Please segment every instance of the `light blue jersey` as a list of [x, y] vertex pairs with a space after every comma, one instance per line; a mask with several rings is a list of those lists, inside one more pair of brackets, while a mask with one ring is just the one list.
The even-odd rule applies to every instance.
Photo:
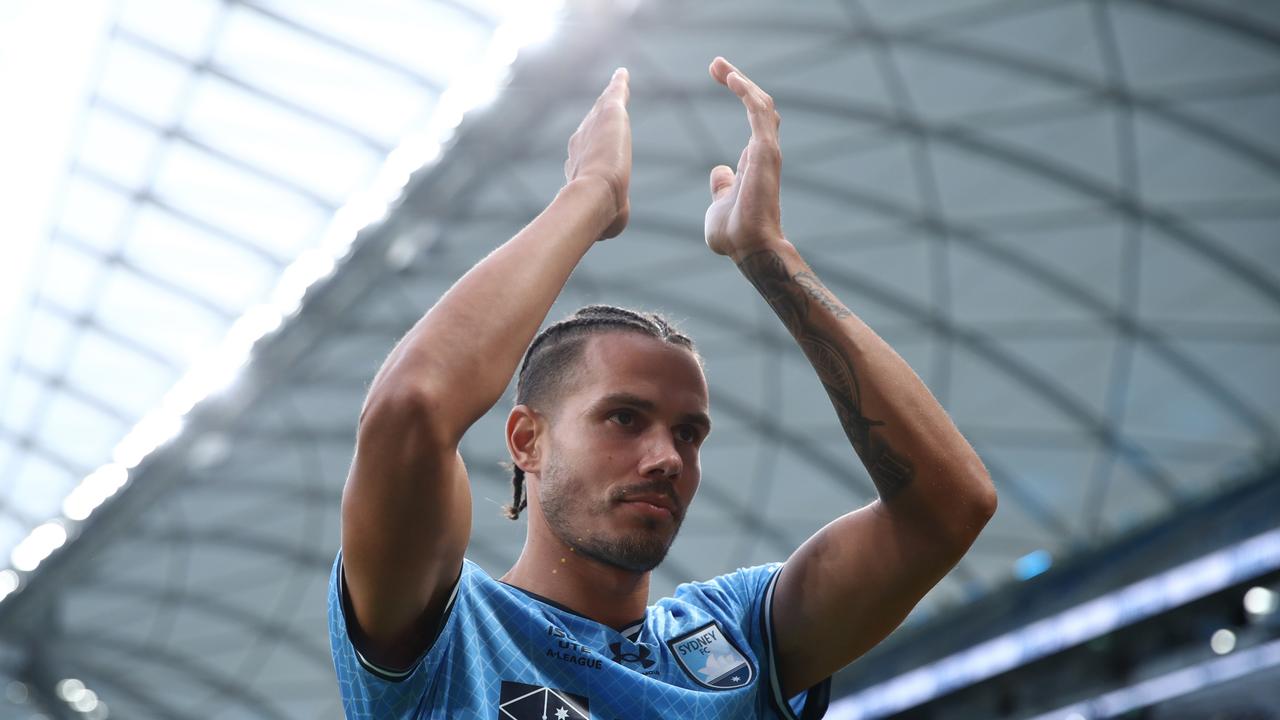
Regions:
[[346, 715], [352, 719], [612, 720], [742, 718], [817, 718], [826, 711], [829, 680], [787, 702], [782, 697], [774, 666], [770, 606], [779, 564], [742, 569], [705, 582], [681, 584], [673, 597], [659, 600], [631, 627], [619, 631], [579, 615], [548, 600], [496, 580], [466, 559], [436, 640], [411, 668], [398, 672], [377, 667], [362, 656], [348, 637], [345, 615], [349, 610], [339, 553], [329, 584], [329, 619], [331, 647]]

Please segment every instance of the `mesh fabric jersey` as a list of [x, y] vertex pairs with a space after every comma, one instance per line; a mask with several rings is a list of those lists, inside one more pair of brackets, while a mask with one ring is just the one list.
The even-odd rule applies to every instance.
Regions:
[[789, 701], [782, 698], [774, 666], [770, 604], [780, 563], [743, 569], [707, 581], [680, 585], [672, 596], [647, 607], [644, 618], [620, 631], [577, 614], [553, 602], [495, 580], [471, 561], [465, 560], [439, 632], [431, 647], [408, 669], [393, 670], [370, 663], [351, 642], [345, 622], [349, 608], [339, 552], [329, 582], [329, 620], [331, 647], [346, 716], [354, 720], [476, 718], [507, 720], [636, 720], [642, 718], [708, 719], [713, 718], [818, 718], [825, 711], [829, 680]]

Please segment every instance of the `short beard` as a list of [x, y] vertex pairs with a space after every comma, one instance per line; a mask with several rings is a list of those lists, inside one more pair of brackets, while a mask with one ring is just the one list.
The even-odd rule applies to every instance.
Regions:
[[572, 474], [567, 467], [556, 462], [551, 455], [545, 464], [539, 478], [539, 502], [542, 514], [548, 526], [558, 539], [582, 555], [607, 565], [631, 572], [641, 573], [651, 571], [662, 562], [674, 541], [683, 519], [681, 511], [675, 513], [675, 528], [670, 538], [665, 540], [658, 531], [659, 523], [649, 517], [644, 520], [645, 530], [613, 537], [588, 535], [574, 531], [572, 526], [574, 518], [584, 515], [605, 515], [621, 498], [621, 493], [595, 505], [588, 505], [568, 482]]

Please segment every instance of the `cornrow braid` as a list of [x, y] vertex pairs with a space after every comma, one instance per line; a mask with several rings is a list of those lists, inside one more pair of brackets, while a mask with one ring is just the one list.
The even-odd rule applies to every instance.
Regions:
[[[689, 350], [702, 363], [692, 340], [674, 327], [671, 322], [657, 313], [633, 310], [609, 305], [597, 304], [583, 307], [566, 318], [548, 326], [535, 337], [525, 354], [519, 371], [515, 404], [544, 409], [556, 403], [564, 383], [579, 360], [587, 339], [593, 335], [613, 331], [638, 332]], [[515, 521], [527, 504], [524, 470], [512, 464], [512, 503], [503, 508], [506, 517]]]

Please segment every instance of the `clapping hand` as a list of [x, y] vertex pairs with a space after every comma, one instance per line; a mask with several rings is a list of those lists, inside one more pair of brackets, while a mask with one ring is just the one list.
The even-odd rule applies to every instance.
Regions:
[[568, 143], [568, 155], [564, 168], [567, 183], [578, 179], [597, 179], [603, 181], [611, 192], [614, 203], [612, 211], [616, 213], [600, 239], [614, 238], [624, 230], [629, 218], [629, 187], [632, 160], [630, 123], [626, 106], [629, 99], [629, 76], [626, 68], [618, 68], [607, 86], [571, 137]]
[[763, 249], [783, 238], [780, 216], [780, 182], [781, 154], [778, 137], [780, 119], [771, 97], [722, 57], [717, 57], [708, 68], [712, 77], [735, 93], [746, 107], [751, 136], [738, 161], [736, 172], [725, 164], [711, 169], [710, 182], [712, 202], [705, 215], [705, 239], [710, 249], [719, 254], [730, 256], [736, 263], [752, 252]]

